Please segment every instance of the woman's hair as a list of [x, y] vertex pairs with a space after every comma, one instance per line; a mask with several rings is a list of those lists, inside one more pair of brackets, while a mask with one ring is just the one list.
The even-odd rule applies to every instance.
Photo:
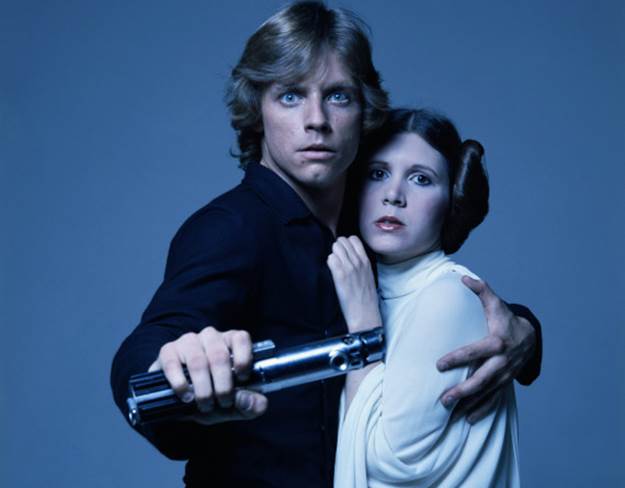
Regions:
[[441, 247], [446, 254], [451, 254], [457, 251], [468, 237], [469, 233], [483, 221], [488, 212], [489, 186], [487, 174], [483, 162], [484, 150], [481, 144], [474, 140], [461, 140], [457, 130], [451, 121], [442, 115], [431, 110], [423, 109], [406, 109], [401, 108], [391, 110], [385, 123], [363, 143], [359, 152], [356, 176], [361, 181], [368, 162], [375, 152], [388, 143], [397, 135], [403, 133], [416, 133], [444, 157], [448, 165], [450, 198], [449, 207], [441, 232]]
[[258, 162], [261, 158], [262, 127], [261, 108], [261, 97], [265, 88], [276, 80], [286, 84], [296, 83], [317, 67], [319, 61], [328, 49], [336, 52], [349, 71], [359, 89], [362, 106], [362, 130], [364, 136], [382, 124], [388, 109], [388, 95], [381, 85], [380, 77], [372, 63], [370, 42], [366, 33], [368, 29], [362, 20], [351, 12], [341, 9], [329, 9], [320, 1], [296, 2], [279, 11], [265, 22], [260, 27], [248, 40], [241, 58], [232, 71], [226, 94], [226, 102], [231, 114], [231, 125], [235, 129], [240, 152], [237, 156], [241, 167], [245, 168], [249, 162]]

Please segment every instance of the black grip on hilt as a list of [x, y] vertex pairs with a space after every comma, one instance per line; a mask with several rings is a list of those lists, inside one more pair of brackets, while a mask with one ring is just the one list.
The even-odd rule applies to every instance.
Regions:
[[[195, 401], [185, 403], [175, 394], [163, 372], [159, 371], [135, 374], [129, 379], [129, 393], [127, 401], [129, 422], [134, 426], [140, 423], [146, 423], [182, 417], [198, 412]], [[252, 344], [253, 361], [256, 362], [273, 355], [275, 351], [275, 344], [270, 339]], [[259, 384], [262, 380], [255, 370], [251, 370], [249, 379], [243, 383], [234, 378], [235, 386], [240, 387], [247, 385]], [[191, 380], [187, 367], [183, 365], [183, 372], [190, 386]]]
[[[267, 393], [344, 374], [351, 370], [358, 369], [383, 358], [385, 349], [383, 328], [379, 327], [371, 330], [349, 334], [313, 342], [277, 351], [272, 341], [255, 342], [252, 350], [254, 363], [247, 381], [243, 382], [234, 379], [235, 387]], [[183, 403], [174, 392], [162, 371], [133, 375], [129, 380], [128, 415], [132, 425], [175, 418], [197, 413], [197, 402]], [[187, 369], [182, 367], [187, 380], [191, 384]]]
[[[164, 420], [192, 414], [198, 410], [194, 402], [184, 403], [173, 392], [170, 385], [162, 371], [138, 374], [131, 377], [129, 381], [128, 414], [129, 420], [133, 426], [140, 422], [147, 423], [157, 420]], [[190, 384], [190, 376], [185, 366], [183, 370], [186, 378]], [[141, 403], [137, 402], [137, 398], [141, 398]]]

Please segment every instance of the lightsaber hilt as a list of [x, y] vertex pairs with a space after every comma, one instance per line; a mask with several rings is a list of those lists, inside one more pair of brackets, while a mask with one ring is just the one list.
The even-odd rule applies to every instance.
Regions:
[[[353, 333], [278, 350], [270, 339], [253, 344], [253, 364], [248, 380], [243, 383], [235, 378], [235, 388], [267, 393], [341, 375], [380, 360], [384, 357], [385, 346], [383, 328], [380, 327], [363, 332]], [[196, 402], [183, 403], [171, 388], [162, 370], [150, 373], [143, 373], [132, 376], [129, 381], [128, 413], [130, 422], [134, 425], [178, 418], [198, 412]], [[187, 369], [183, 368], [185, 376], [190, 383], [190, 377]]]

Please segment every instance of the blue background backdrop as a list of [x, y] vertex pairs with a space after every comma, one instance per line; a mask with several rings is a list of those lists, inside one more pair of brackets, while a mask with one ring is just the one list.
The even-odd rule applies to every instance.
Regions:
[[[0, 414], [0, 486], [13, 487], [179, 486], [184, 465], [166, 460], [127, 426], [113, 404], [107, 380], [111, 359], [122, 338], [133, 328], [160, 280], [169, 240], [187, 215], [239, 181], [241, 173], [227, 153], [234, 140], [222, 99], [225, 81], [249, 34], [282, 4], [277, 1], [196, 2], [108, 1], [20, 1], [0, 2], [1, 307], [2, 343]], [[528, 304], [543, 322], [545, 349], [542, 377], [530, 388], [517, 387], [520, 411], [522, 476], [526, 486], [624, 486], [625, 431], [623, 227], [625, 203], [625, 3], [617, 1], [483, 2], [347, 1], [330, 3], [355, 8], [372, 27], [375, 59], [396, 104], [423, 104], [445, 110], [458, 124], [464, 136], [480, 139], [486, 147], [492, 186], [492, 212], [457, 258], [488, 279], [501, 296]]]

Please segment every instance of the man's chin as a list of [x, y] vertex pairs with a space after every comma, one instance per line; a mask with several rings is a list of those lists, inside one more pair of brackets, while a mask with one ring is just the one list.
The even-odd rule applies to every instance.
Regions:
[[318, 192], [321, 191], [329, 191], [335, 189], [339, 185], [343, 184], [343, 180], [340, 176], [334, 175], [327, 175], [314, 175], [307, 178], [304, 184], [307, 189]]
[[328, 165], [319, 165], [316, 167], [310, 167], [302, 176], [302, 183], [312, 188], [320, 189], [330, 189], [344, 182], [346, 172], [338, 172], [333, 168]]

